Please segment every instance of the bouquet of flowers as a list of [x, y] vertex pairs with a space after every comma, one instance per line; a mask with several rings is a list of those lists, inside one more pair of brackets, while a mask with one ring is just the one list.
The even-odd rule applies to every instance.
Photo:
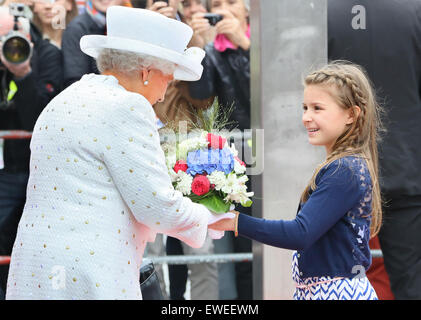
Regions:
[[232, 209], [234, 204], [240, 204], [245, 207], [249, 207], [253, 203], [249, 198], [253, 196], [253, 192], [248, 192], [246, 184], [248, 180], [245, 163], [239, 159], [235, 145], [230, 143], [223, 135], [211, 133], [221, 129], [223, 120], [217, 121], [218, 104], [214, 104], [207, 113], [199, 111], [200, 127], [196, 127], [185, 139], [181, 139], [179, 134], [176, 142], [161, 144], [165, 154], [167, 167], [175, 189], [180, 191], [194, 202], [205, 205], [212, 212], [218, 214], [225, 213]]

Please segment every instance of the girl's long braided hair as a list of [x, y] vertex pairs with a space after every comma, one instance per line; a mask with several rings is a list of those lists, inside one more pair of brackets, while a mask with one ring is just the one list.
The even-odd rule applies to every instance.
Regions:
[[327, 156], [326, 160], [317, 167], [309, 183], [305, 189], [301, 197], [301, 201], [304, 202], [308, 200], [310, 190], [316, 190], [316, 177], [322, 168], [327, 165], [336, 160], [349, 155], [354, 155], [359, 156], [366, 161], [372, 182], [372, 189], [371, 236], [374, 237], [380, 230], [382, 218], [382, 203], [378, 177], [378, 155], [377, 142], [379, 139], [379, 133], [382, 128], [380, 117], [381, 110], [379, 105], [376, 101], [375, 93], [366, 73], [360, 66], [344, 61], [333, 61], [326, 66], [318, 70], [313, 72], [306, 77], [304, 82], [305, 86], [314, 85], [321, 86], [328, 90], [332, 96], [343, 109], [349, 109], [358, 106], [361, 110], [360, 114], [354, 113], [355, 120], [336, 141], [332, 149], [332, 152]]

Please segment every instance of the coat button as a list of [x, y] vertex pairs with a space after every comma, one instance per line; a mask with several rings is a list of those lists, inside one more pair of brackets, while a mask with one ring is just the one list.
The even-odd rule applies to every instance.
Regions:
[[297, 258], [300, 258], [300, 254], [297, 254]]
[[301, 275], [299, 276], [303, 276], [303, 273], [302, 272], [298, 273]]

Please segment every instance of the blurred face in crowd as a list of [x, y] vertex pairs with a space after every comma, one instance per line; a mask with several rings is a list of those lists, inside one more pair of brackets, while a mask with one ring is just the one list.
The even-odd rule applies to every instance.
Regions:
[[198, 12], [206, 13], [207, 12], [201, 1], [202, 0], [184, 0], [181, 2], [183, 6], [183, 14], [185, 18], [188, 22], [191, 21], [193, 15]]
[[108, 8], [108, 7], [116, 5], [122, 5], [124, 2], [124, 0], [92, 0], [92, 3], [96, 10], [105, 13]]
[[53, 19], [56, 16], [60, 14], [65, 14], [72, 9], [73, 3], [71, 0], [38, 0], [34, 2], [33, 11], [39, 18], [42, 25], [52, 25]]
[[244, 25], [247, 25], [248, 10], [247, 9], [243, 1], [244, 0], [211, 0], [211, 6], [210, 11], [213, 13], [217, 13], [225, 11], [228, 11], [237, 19]]

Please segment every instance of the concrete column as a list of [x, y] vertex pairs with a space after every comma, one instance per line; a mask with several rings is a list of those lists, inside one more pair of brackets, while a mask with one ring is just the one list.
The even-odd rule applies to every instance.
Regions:
[[[310, 70], [327, 62], [327, 0], [251, 0], [250, 20], [251, 24], [251, 88], [252, 110], [252, 128], [264, 128], [264, 169], [262, 174], [253, 176], [253, 188], [256, 194], [253, 206], [253, 215], [267, 219], [294, 219], [301, 193], [309, 180], [317, 164], [321, 162], [324, 156], [324, 149], [311, 146], [308, 142], [306, 132], [301, 122], [303, 95], [303, 79]], [[254, 299], [292, 299], [294, 286], [291, 276], [291, 261], [292, 251], [272, 247], [253, 242], [253, 271]]]

